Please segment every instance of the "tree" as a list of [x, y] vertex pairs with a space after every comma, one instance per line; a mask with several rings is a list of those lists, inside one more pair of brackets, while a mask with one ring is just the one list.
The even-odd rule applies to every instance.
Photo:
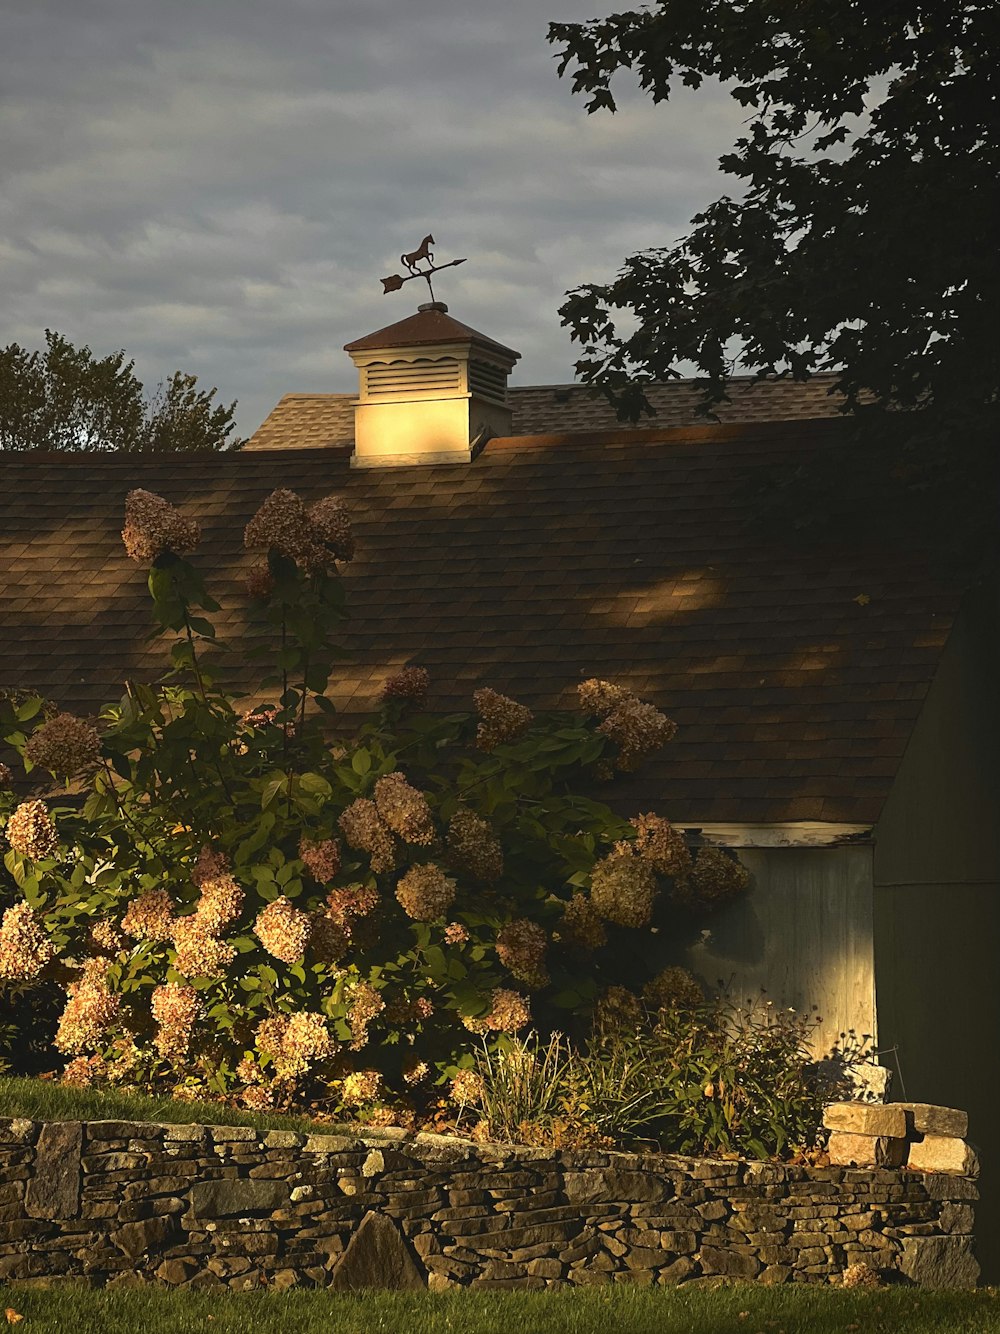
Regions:
[[[819, 370], [834, 370], [856, 428], [839, 453], [819, 455], [784, 486], [800, 525], [845, 510], [844, 484], [877, 500], [872, 513], [908, 496], [920, 515], [961, 527], [963, 551], [988, 558], [995, 549], [1000, 481], [996, 444], [1000, 371], [998, 228], [1000, 216], [1000, 8], [988, 0], [722, 0], [657, 0], [653, 7], [581, 23], [550, 24], [548, 40], [560, 46], [559, 74], [573, 69], [573, 91], [588, 96], [587, 111], [616, 110], [610, 83], [620, 70], [631, 70], [655, 101], [665, 101], [676, 87], [718, 79], [749, 112], [745, 133], [719, 164], [740, 186], [694, 217], [691, 232], [674, 246], [631, 256], [612, 283], [585, 285], [570, 293], [559, 313], [585, 351], [576, 369], [634, 421], [647, 409], [641, 381], [677, 377], [679, 362], [693, 362], [703, 383], [705, 411], [725, 399], [725, 378], [735, 370], [805, 379]], [[617, 310], [634, 316], [635, 332], [619, 332]]]
[[226, 439], [234, 428], [235, 401], [227, 407], [212, 402], [217, 389], [198, 390], [196, 376], [175, 372], [147, 405], [142, 384], [133, 373], [134, 361], [125, 362], [124, 350], [97, 360], [87, 345], [78, 349], [59, 333], [46, 329], [46, 350], [29, 352], [14, 342], [0, 351], [0, 450], [121, 451], [125, 452], [219, 450], [238, 448], [241, 442]]

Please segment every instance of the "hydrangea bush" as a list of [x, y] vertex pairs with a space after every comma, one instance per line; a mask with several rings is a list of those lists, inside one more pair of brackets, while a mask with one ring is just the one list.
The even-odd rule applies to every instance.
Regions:
[[0, 700], [0, 735], [21, 758], [32, 792], [0, 766], [0, 824], [6, 844], [2, 861], [17, 896], [0, 919], [0, 978], [13, 986], [54, 977], [66, 991], [55, 1040], [67, 1081], [227, 1098], [253, 1109], [307, 1105], [372, 1121], [412, 1117], [453, 1091], [461, 1104], [476, 1048], [496, 1049], [530, 1026], [569, 1029], [584, 1022], [608, 987], [658, 985], [637, 960], [636, 943], [683, 915], [720, 905], [746, 888], [747, 874], [728, 854], [707, 848], [692, 858], [679, 832], [657, 814], [624, 819], [583, 792], [618, 770], [630, 771], [671, 739], [676, 727], [662, 713], [611, 682], [583, 682], [577, 711], [541, 715], [489, 688], [476, 691], [470, 715], [429, 715], [422, 710], [430, 682], [424, 669], [409, 666], [386, 681], [378, 713], [347, 737], [326, 694], [345, 606], [340, 568], [355, 552], [348, 515], [332, 497], [308, 507], [291, 491], [276, 490], [246, 527], [247, 601], [266, 627], [260, 691], [242, 700], [221, 687], [227, 656], [210, 619], [218, 609], [191, 559], [201, 540], [197, 524], [148, 491], [129, 493], [123, 535], [126, 551], [148, 574], [157, 632], [169, 639], [170, 668], [157, 686], [135, 683], [95, 720], [78, 719], [23, 694]]

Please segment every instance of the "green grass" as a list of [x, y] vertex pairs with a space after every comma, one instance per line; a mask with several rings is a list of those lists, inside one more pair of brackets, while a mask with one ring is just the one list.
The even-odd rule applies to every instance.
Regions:
[[[25, 1118], [38, 1121], [79, 1120], [122, 1120], [185, 1124], [233, 1125], [252, 1126], [261, 1130], [277, 1129], [329, 1133], [338, 1128], [329, 1122], [315, 1121], [303, 1116], [245, 1112], [211, 1102], [196, 1102], [121, 1093], [115, 1090], [93, 1090], [68, 1087], [54, 1082], [29, 1078], [0, 1076], [0, 1116]], [[356, 1134], [361, 1126], [352, 1126]]]
[[316, 1291], [280, 1294], [213, 1294], [159, 1289], [100, 1292], [69, 1288], [46, 1290], [8, 1288], [0, 1291], [0, 1309], [8, 1305], [24, 1316], [23, 1334], [136, 1334], [289, 1334], [467, 1334], [693, 1334], [830, 1334], [848, 1331], [870, 1334], [989, 1334], [1000, 1329], [1000, 1289], [984, 1289], [967, 1293], [932, 1293], [911, 1289], [862, 1293], [803, 1287], [770, 1288], [741, 1285], [714, 1290], [641, 1290], [622, 1288], [539, 1293], [368, 1294], [348, 1297]]

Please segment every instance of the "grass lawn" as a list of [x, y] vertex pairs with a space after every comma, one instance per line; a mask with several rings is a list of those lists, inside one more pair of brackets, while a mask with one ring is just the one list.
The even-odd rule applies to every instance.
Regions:
[[0, 1076], [0, 1117], [21, 1117], [37, 1121], [78, 1120], [123, 1120], [175, 1124], [244, 1125], [262, 1129], [286, 1129], [307, 1132], [329, 1132], [331, 1122], [314, 1121], [302, 1116], [248, 1112], [212, 1102], [200, 1102], [126, 1094], [113, 1090], [96, 1090], [68, 1087], [52, 1081], [29, 1078]]
[[953, 1294], [901, 1289], [871, 1293], [840, 1292], [823, 1288], [770, 1288], [740, 1285], [716, 1290], [640, 1290], [621, 1288], [563, 1292], [508, 1294], [485, 1293], [332, 1295], [322, 1292], [220, 1295], [159, 1289], [100, 1292], [66, 1288], [49, 1290], [6, 1288], [0, 1291], [0, 1310], [7, 1306], [24, 1320], [7, 1315], [28, 1334], [202, 1334], [412, 1334], [831, 1334], [835, 1331], [856, 1331], [860, 1334], [989, 1334], [1000, 1329], [1000, 1288]]

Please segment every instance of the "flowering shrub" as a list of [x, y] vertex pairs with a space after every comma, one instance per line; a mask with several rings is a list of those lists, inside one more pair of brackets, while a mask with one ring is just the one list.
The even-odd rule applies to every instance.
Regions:
[[277, 490], [246, 527], [251, 610], [272, 628], [277, 666], [249, 708], [216, 685], [220, 660], [211, 617], [217, 609], [192, 561], [199, 528], [157, 495], [130, 493], [123, 537], [128, 554], [149, 569], [154, 616], [170, 643], [171, 670], [156, 687], [131, 682], [122, 701], [91, 721], [56, 713], [24, 694], [0, 699], [0, 735], [22, 759], [30, 782], [43, 770], [68, 783], [65, 800], [45, 788], [16, 794], [8, 770], [0, 770], [0, 814], [9, 905], [0, 920], [0, 980], [14, 986], [54, 978], [65, 990], [55, 1043], [70, 1083], [115, 1083], [192, 1097], [200, 1090], [256, 1108], [303, 1105], [351, 1112], [372, 1122], [412, 1117], [456, 1080], [469, 1091], [476, 1047], [498, 1052], [531, 1023], [549, 1030], [586, 1023], [598, 995], [625, 978], [642, 985], [635, 940], [689, 912], [724, 902], [747, 885], [746, 871], [725, 853], [691, 854], [667, 820], [648, 813], [627, 821], [580, 791], [599, 772], [631, 769], [676, 730], [664, 715], [611, 682], [583, 682], [579, 712], [539, 715], [490, 688], [477, 691], [471, 716], [430, 716], [421, 711], [431, 683], [424, 669], [409, 666], [386, 682], [380, 711], [351, 737], [335, 731], [326, 694], [344, 602], [338, 565], [355, 551], [347, 515], [332, 497], [307, 507], [292, 491]]

